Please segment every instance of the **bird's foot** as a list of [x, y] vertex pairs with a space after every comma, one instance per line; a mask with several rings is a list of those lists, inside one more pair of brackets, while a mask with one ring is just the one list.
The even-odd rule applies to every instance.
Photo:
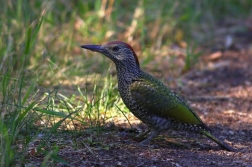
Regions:
[[151, 130], [148, 130], [144, 132], [139, 134], [139, 135], [135, 137], [135, 140], [138, 141], [143, 141], [146, 137], [150, 131]]
[[141, 146], [146, 146], [150, 144], [150, 140], [148, 138], [139, 143]]
[[[140, 145], [144, 146], [145, 145], [149, 145], [149, 144], [151, 140], [159, 135], [159, 132], [153, 130], [152, 132], [151, 130], [151, 135], [146, 139], [141, 142], [140, 141]], [[148, 130], [147, 132], [149, 132]], [[146, 135], [146, 134], [145, 133], [145, 135]]]

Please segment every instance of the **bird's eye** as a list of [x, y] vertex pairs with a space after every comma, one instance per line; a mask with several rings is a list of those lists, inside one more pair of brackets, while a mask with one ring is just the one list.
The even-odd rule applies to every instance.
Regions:
[[119, 49], [120, 48], [116, 46], [111, 49], [114, 51], [118, 51]]

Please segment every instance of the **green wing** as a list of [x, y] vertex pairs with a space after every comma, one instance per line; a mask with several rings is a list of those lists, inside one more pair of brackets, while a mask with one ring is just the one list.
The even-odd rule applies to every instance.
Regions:
[[130, 92], [133, 99], [138, 104], [143, 107], [143, 108], [146, 112], [160, 116], [160, 117], [169, 118], [173, 120], [191, 125], [201, 125], [203, 124], [201, 120], [184, 102], [173, 93], [164, 85], [160, 82], [154, 78], [146, 74], [148, 76], [144, 76], [144, 79], [141, 79], [137, 80], [131, 84], [130, 88]]

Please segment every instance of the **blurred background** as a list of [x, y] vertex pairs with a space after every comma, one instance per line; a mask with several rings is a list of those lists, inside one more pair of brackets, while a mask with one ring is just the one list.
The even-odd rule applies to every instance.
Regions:
[[[48, 68], [44, 67], [51, 63], [47, 61], [49, 60], [60, 68], [64, 68], [62, 72], [72, 73], [76, 67], [86, 69], [82, 75], [89, 72], [101, 72], [108, 68], [103, 62], [102, 56], [91, 56], [92, 53], [84, 53], [79, 46], [82, 44], [103, 44], [113, 40], [121, 40], [131, 44], [139, 57], [141, 64], [147, 68], [153, 64], [152, 70], [156, 68], [166, 68], [156, 66], [168, 66], [173, 69], [174, 62], [179, 63], [175, 70], [183, 71], [193, 64], [193, 60], [197, 59], [197, 55], [200, 51], [200, 47], [208, 47], [207, 51], [228, 49], [236, 43], [235, 35], [245, 33], [251, 30], [252, 24], [251, 7], [252, 3], [248, 0], [240, 0], [221, 1], [214, 0], [205, 2], [189, 0], [185, 2], [174, 0], [153, 2], [148, 0], [131, 1], [117, 0], [102, 0], [96, 1], [88, 0], [80, 1], [76, 0], [72, 1], [41, 1], [37, 0], [32, 2], [21, 0], [17, 1], [6, 1], [1, 9], [1, 34], [2, 38], [1, 47], [1, 71], [7, 71], [8, 65], [15, 64], [9, 70], [15, 71], [24, 65], [29, 69], [39, 68], [43, 67], [45, 70], [43, 74], [47, 74]], [[190, 52], [194, 56], [190, 63], [186, 64], [186, 52]], [[44, 78], [38, 81], [44, 84], [54, 81]], [[168, 63], [163, 65], [159, 62]], [[152, 61], [157, 59], [158, 63]], [[23, 65], [23, 58], [25, 61]], [[165, 61], [158, 60], [165, 59]], [[179, 59], [180, 61], [172, 59]]]
[[[179, 78], [191, 70], [203, 69], [206, 65], [203, 58], [218, 59], [224, 51], [231, 50], [252, 53], [252, 0], [211, 0], [205, 1], [185, 0], [158, 0], [154, 1], [148, 0], [71, 0], [60, 0], [56, 1], [48, 0], [7, 0], [1, 2], [0, 15], [0, 30], [1, 34], [0, 49], [0, 102], [1, 121], [0, 130], [2, 135], [0, 140], [1, 166], [8, 166], [14, 163], [23, 162], [22, 158], [16, 159], [18, 155], [25, 158], [24, 152], [29, 148], [29, 143], [37, 139], [38, 135], [50, 137], [57, 129], [64, 130], [74, 130], [78, 131], [84, 128], [91, 127], [99, 128], [110, 120], [122, 121], [114, 117], [123, 117], [125, 123], [131, 115], [120, 99], [117, 91], [116, 74], [115, 67], [110, 60], [99, 54], [80, 49], [80, 45], [87, 44], [103, 44], [115, 40], [119, 40], [129, 43], [134, 49], [139, 58], [142, 69], [156, 76], [172, 88], [176, 89], [184, 85]], [[50, 155], [46, 152], [40, 151], [46, 155]], [[32, 154], [38, 151], [32, 150]], [[54, 157], [56, 161], [61, 161], [58, 159]]]

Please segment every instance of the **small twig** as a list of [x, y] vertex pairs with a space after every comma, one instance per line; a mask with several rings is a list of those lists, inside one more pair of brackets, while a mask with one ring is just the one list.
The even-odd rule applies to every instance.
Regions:
[[82, 142], [84, 145], [88, 150], [91, 154], [99, 160], [99, 158], [98, 154], [95, 153], [86, 143], [82, 141]]
[[216, 100], [227, 101], [233, 99], [231, 97], [223, 96], [193, 96], [195, 97], [190, 97], [187, 99], [194, 101], [206, 101], [210, 100], [211, 101]]
[[115, 104], [114, 104], [117, 108], [124, 116], [130, 125], [131, 128], [133, 128], [133, 127], [130, 122], [128, 118], [126, 116], [124, 112]]

